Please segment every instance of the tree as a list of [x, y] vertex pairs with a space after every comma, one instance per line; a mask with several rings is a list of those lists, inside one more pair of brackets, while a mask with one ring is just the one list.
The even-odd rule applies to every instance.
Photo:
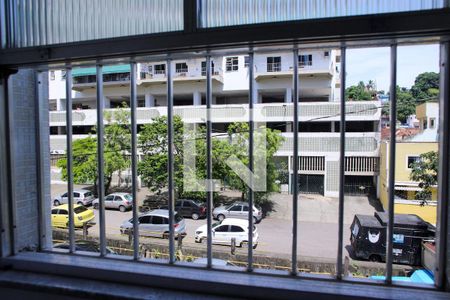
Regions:
[[[397, 120], [402, 123], [406, 123], [408, 116], [415, 114], [416, 102], [410, 92], [407, 88], [400, 88], [398, 85], [396, 89], [397, 101]], [[382, 111], [383, 115], [389, 115], [389, 102], [384, 104]]]
[[362, 81], [359, 82], [358, 85], [351, 86], [346, 89], [346, 97], [347, 99], [356, 101], [361, 100], [373, 100], [377, 93], [374, 81], [370, 80], [369, 80], [368, 84], [366, 84]]
[[[112, 112], [108, 110], [104, 112], [105, 125], [104, 136], [104, 171], [105, 193], [108, 194], [111, 186], [112, 177], [115, 172], [120, 172], [128, 168], [130, 164], [127, 154], [130, 147], [131, 133], [128, 125], [129, 117], [129, 111], [125, 110], [126, 105]], [[98, 180], [97, 163], [97, 136], [90, 136], [86, 138], [75, 140], [73, 143], [73, 169], [74, 183], [81, 184], [92, 183], [96, 185]], [[56, 165], [62, 169], [62, 175], [63, 179], [67, 180], [67, 158], [61, 158]], [[95, 133], [97, 129], [95, 125], [93, 129]]]
[[412, 170], [410, 176], [411, 180], [419, 182], [420, 191], [416, 193], [416, 200], [422, 200], [422, 205], [426, 203], [428, 199], [431, 200], [432, 194], [432, 187], [435, 187], [437, 185], [438, 163], [438, 153], [435, 151], [431, 151], [420, 155], [420, 159], [412, 164]]
[[416, 77], [414, 85], [411, 88], [411, 93], [413, 97], [417, 100], [425, 100], [422, 102], [425, 102], [431, 98], [437, 98], [439, 91], [439, 74], [434, 72], [426, 72], [420, 74]]

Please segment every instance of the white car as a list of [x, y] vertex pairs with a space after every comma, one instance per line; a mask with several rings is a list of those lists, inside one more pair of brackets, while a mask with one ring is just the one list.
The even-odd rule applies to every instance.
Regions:
[[[212, 224], [212, 243], [214, 244], [231, 245], [232, 241], [232, 238], [235, 238], [236, 246], [242, 247], [247, 245], [248, 239], [249, 222], [246, 220], [231, 218], [227, 218], [222, 221]], [[195, 242], [199, 243], [206, 242], [207, 238], [207, 226], [206, 224], [196, 229], [195, 234]], [[256, 226], [253, 226], [253, 248], [255, 249], [257, 246], [259, 237], [258, 232]]]
[[[76, 204], [82, 205], [86, 206], [91, 204], [94, 200], [94, 196], [92, 192], [88, 190], [85, 190], [81, 189], [79, 190], [74, 190], [73, 193], [73, 202]], [[68, 194], [67, 192], [65, 193], [55, 197], [56, 198], [52, 201], [54, 206], [58, 206], [62, 204], [68, 204]]]

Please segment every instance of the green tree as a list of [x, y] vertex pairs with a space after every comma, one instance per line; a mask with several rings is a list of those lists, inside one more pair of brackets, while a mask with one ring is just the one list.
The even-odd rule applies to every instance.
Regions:
[[[409, 116], [415, 114], [416, 102], [410, 92], [407, 88], [400, 88], [398, 85], [396, 89], [397, 101], [397, 120], [401, 122], [401, 123], [405, 123], [408, 117]], [[383, 105], [382, 113], [385, 115], [389, 115], [389, 101]]]
[[416, 200], [423, 200], [422, 205], [426, 203], [427, 201], [432, 199], [432, 188], [437, 185], [438, 165], [438, 153], [435, 151], [431, 151], [420, 155], [420, 159], [412, 165], [412, 170], [410, 176], [411, 180], [419, 182], [420, 191], [416, 193]]
[[346, 97], [347, 99], [356, 101], [361, 100], [373, 100], [375, 97], [377, 93], [374, 81], [370, 80], [369, 81], [366, 85], [363, 81], [359, 81], [358, 85], [351, 86], [346, 89]]
[[415, 100], [423, 100], [425, 101], [431, 98], [437, 98], [439, 91], [439, 74], [434, 72], [427, 72], [419, 74], [416, 78], [414, 84], [411, 88], [411, 93]]
[[[129, 121], [129, 111], [126, 110], [126, 104], [125, 106], [114, 111], [104, 111], [105, 124], [104, 135], [104, 167], [105, 193], [109, 193], [112, 181], [112, 177], [115, 172], [120, 172], [128, 168], [130, 164], [127, 154], [130, 147], [130, 142], [131, 138], [130, 129], [128, 125]], [[96, 186], [98, 178], [97, 169], [97, 140], [96, 136], [90, 136], [86, 138], [75, 140], [73, 143], [73, 169], [74, 183], [79, 184], [93, 183]], [[61, 158], [56, 165], [62, 169], [62, 175], [63, 179], [67, 180], [67, 158]], [[97, 129], [95, 125], [93, 129], [95, 133]]]

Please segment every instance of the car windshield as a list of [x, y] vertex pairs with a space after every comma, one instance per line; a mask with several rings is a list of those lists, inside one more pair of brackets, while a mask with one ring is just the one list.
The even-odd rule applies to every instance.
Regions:
[[213, 223], [212, 226], [213, 227], [215, 227], [221, 224], [221, 222], [215, 222], [217, 223]]
[[84, 196], [85, 198], [90, 197], [93, 195], [92, 192], [87, 192], [83, 194], [85, 195]]
[[77, 214], [81, 213], [85, 211], [87, 211], [87, 209], [83, 206], [79, 206], [74, 208], [74, 213]]
[[126, 194], [123, 196], [126, 200], [131, 201], [133, 200], [132, 196], [130, 194]]

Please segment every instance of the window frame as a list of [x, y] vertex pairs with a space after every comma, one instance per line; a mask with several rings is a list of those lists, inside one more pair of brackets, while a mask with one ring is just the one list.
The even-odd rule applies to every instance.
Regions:
[[239, 56], [227, 56], [225, 60], [226, 72], [238, 72], [239, 70]]

